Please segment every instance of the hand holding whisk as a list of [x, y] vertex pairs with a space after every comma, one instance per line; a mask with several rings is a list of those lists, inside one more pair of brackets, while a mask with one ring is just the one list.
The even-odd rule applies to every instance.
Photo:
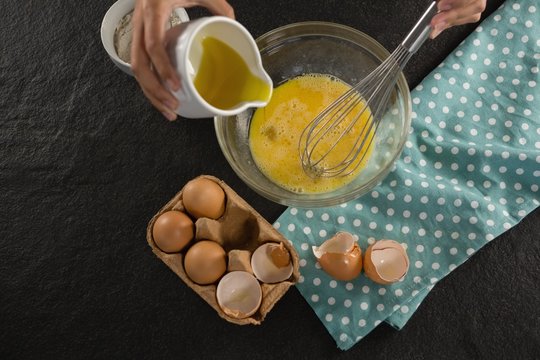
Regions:
[[375, 70], [328, 106], [315, 118], [308, 125], [304, 130], [300, 138], [299, 145], [300, 156], [304, 172], [313, 177], [324, 177], [345, 176], [352, 173], [369, 158], [376, 131], [387, 108], [389, 99], [400, 72], [414, 53], [418, 50], [428, 37], [431, 30], [430, 21], [437, 12], [436, 1], [433, 1], [403, 41], [386, 60], [381, 63]]

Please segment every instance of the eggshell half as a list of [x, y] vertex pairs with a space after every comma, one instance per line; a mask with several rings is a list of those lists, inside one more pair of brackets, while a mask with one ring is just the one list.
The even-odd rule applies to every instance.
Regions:
[[[279, 255], [280, 260], [276, 265], [276, 248], [280, 248], [280, 244], [270, 242], [262, 245], [257, 248], [252, 255], [251, 260], [251, 267], [255, 276], [261, 281], [265, 283], [277, 283], [288, 279], [293, 274], [293, 266], [289, 256], [289, 264], [285, 264], [280, 261], [285, 257], [283, 255]], [[287, 250], [281, 246], [282, 249]]]
[[408, 271], [409, 265], [409, 260], [405, 250], [399, 243], [393, 240], [380, 240], [369, 246], [365, 254], [364, 261], [364, 270], [366, 275], [374, 282], [385, 285], [399, 281], [404, 278]]
[[233, 271], [226, 274], [219, 282], [216, 291], [216, 297], [218, 304], [225, 314], [238, 319], [249, 317], [255, 313], [261, 305], [262, 297], [262, 290], [260, 285], [256, 278], [248, 272], [242, 271]]
[[354, 279], [362, 272], [362, 255], [361, 250], [354, 238], [350, 233], [344, 232], [340, 232], [326, 241], [319, 247], [312, 247], [313, 252], [319, 263], [322, 269], [336, 280], [347, 281]]

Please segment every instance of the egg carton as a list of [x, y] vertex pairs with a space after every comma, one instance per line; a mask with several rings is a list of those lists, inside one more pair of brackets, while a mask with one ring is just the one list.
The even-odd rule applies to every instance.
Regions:
[[[232, 189], [224, 181], [209, 175], [198, 176], [215, 182], [224, 190], [226, 197], [225, 213], [217, 220], [201, 217], [195, 221], [195, 239], [184, 249], [179, 253], [167, 253], [160, 250], [156, 245], [153, 239], [152, 232], [153, 225], [158, 217], [165, 212], [175, 210], [187, 213], [182, 202], [182, 189], [152, 217], [147, 228], [147, 241], [153, 252], [160, 259], [178, 276], [213, 308], [214, 308], [220, 317], [232, 323], [243, 325], [250, 324], [259, 325], [277, 302], [299, 278], [299, 260], [298, 255], [291, 243]], [[194, 282], [188, 277], [184, 268], [184, 256], [190, 245], [200, 240], [210, 240], [215, 241], [221, 245], [228, 254], [239, 250], [243, 252], [247, 251], [251, 253], [259, 246], [268, 242], [282, 243], [289, 252], [293, 268], [292, 274], [287, 280], [277, 283], [260, 283], [262, 291], [262, 302], [256, 313], [248, 317], [239, 319], [230, 316], [223, 312], [217, 302], [216, 291], [218, 281], [209, 285], [201, 285]]]

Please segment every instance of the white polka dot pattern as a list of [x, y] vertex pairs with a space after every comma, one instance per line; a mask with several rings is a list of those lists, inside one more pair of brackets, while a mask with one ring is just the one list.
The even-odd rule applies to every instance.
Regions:
[[[301, 279], [296, 286], [320, 318], [341, 349], [349, 349], [383, 320], [397, 328], [403, 326], [435, 284], [488, 242], [513, 226], [539, 205], [540, 161], [540, 39], [540, 11], [538, 2], [533, 0], [507, 2], [482, 24], [441, 64], [411, 92], [413, 107], [413, 126], [401, 158], [388, 176], [375, 190], [352, 202], [331, 208], [309, 210], [289, 208], [274, 224], [294, 245], [299, 254]], [[373, 283], [363, 275], [350, 282], [336, 281], [326, 274], [317, 263], [311, 251], [311, 245], [319, 245], [338, 230], [354, 233], [363, 251], [377, 239], [389, 238], [399, 241], [407, 250], [410, 260], [410, 271], [405, 279], [392, 285], [384, 286]]]

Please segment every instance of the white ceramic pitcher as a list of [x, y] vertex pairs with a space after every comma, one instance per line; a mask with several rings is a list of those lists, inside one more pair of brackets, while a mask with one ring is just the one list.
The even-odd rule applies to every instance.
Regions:
[[178, 115], [189, 118], [204, 118], [216, 116], [232, 116], [244, 111], [250, 107], [262, 107], [266, 105], [270, 98], [256, 101], [246, 101], [238, 103], [235, 107], [227, 109], [221, 109], [213, 106], [200, 95], [193, 83], [200, 64], [203, 51], [202, 42], [205, 37], [211, 36], [228, 45], [242, 57], [252, 74], [260, 79], [269, 86], [269, 92], [271, 96], [273, 84], [270, 77], [263, 68], [260, 53], [253, 37], [239, 22], [223, 16], [210, 16], [183, 23], [170, 29], [167, 33], [167, 47], [170, 58], [181, 79], [180, 89], [172, 92], [179, 101], [180, 105], [175, 111]]

